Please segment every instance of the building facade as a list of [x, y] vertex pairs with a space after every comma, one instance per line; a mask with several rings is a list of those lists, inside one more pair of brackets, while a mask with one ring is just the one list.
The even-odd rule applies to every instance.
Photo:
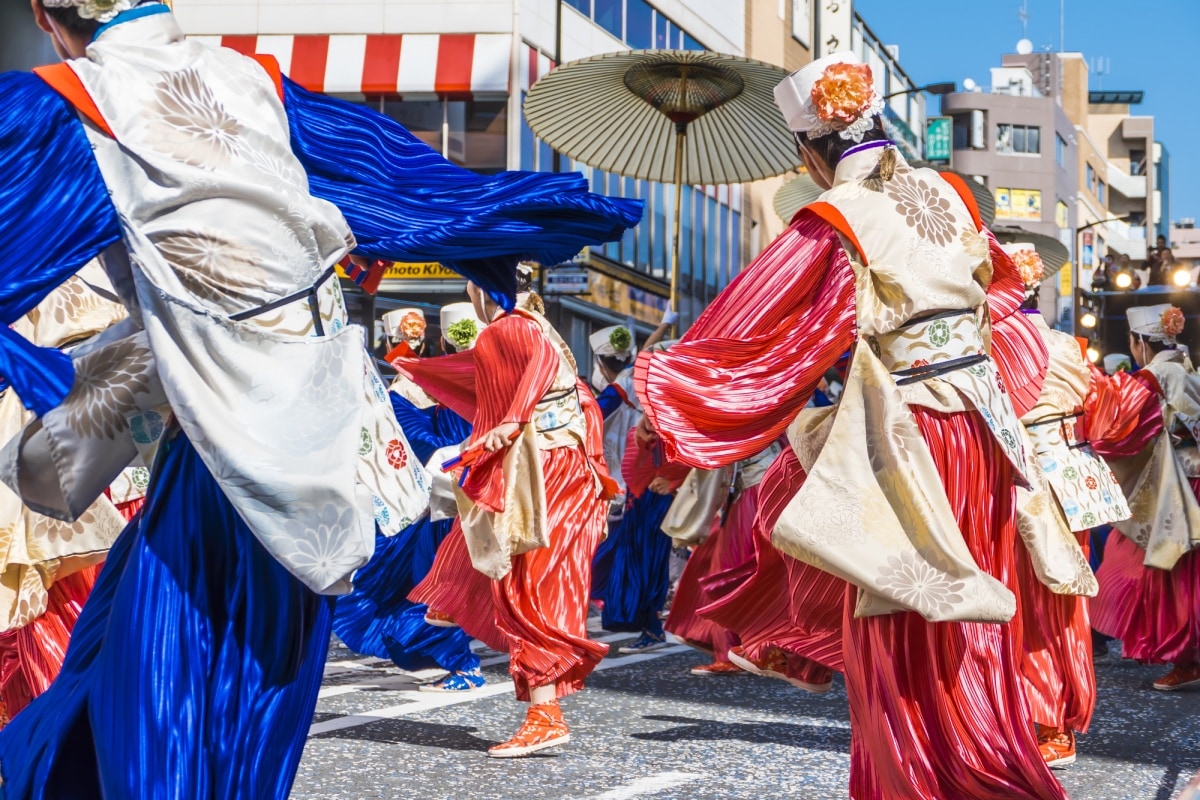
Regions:
[[[1053, 93], [1046, 90], [1057, 84], [1057, 54], [1042, 54], [1035, 56], [1005, 56], [1001, 67], [991, 69], [991, 91], [958, 92], [942, 98], [942, 113], [953, 119], [952, 168], [984, 184], [993, 194], [996, 205], [995, 226], [1020, 229], [1058, 239], [1071, 251], [1077, 216], [1076, 195], [1078, 180], [1077, 138], [1074, 125]], [[1072, 307], [1072, 272], [1065, 268], [1051, 281], [1044, 282], [1039, 304], [1051, 324], [1069, 324]]]

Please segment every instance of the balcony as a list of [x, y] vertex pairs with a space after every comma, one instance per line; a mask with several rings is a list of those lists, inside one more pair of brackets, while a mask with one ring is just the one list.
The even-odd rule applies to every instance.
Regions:
[[1147, 195], [1147, 175], [1131, 175], [1110, 162], [1107, 169], [1107, 175], [1110, 188], [1130, 199], [1145, 199]]
[[1121, 254], [1127, 255], [1131, 261], [1144, 261], [1147, 255], [1146, 230], [1145, 226], [1132, 226], [1122, 220], [1108, 221], [1103, 226], [1097, 226], [1106, 240], [1109, 250]]

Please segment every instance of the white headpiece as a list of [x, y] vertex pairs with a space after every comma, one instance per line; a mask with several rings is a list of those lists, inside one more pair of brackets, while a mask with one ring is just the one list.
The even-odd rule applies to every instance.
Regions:
[[48, 8], [75, 8], [79, 16], [85, 19], [93, 19], [102, 24], [109, 22], [121, 13], [135, 7], [141, 0], [43, 0], [44, 6]]
[[1120, 371], [1124, 371], [1128, 372], [1132, 370], [1132, 359], [1129, 355], [1117, 353], [1104, 355], [1103, 362], [1104, 371], [1109, 375], [1113, 375]]
[[[423, 340], [426, 322], [423, 311], [417, 308], [401, 308], [383, 314], [382, 319], [387, 337], [394, 342], [414, 340]], [[410, 336], [402, 329], [407, 319], [410, 325], [415, 327], [419, 320], [420, 336]]]
[[788, 126], [792, 131], [808, 133], [809, 138], [818, 138], [836, 132], [844, 139], [860, 142], [873, 125], [872, 119], [883, 112], [884, 102], [875, 91], [871, 69], [850, 52], [833, 54], [814, 61], [785, 78], [774, 90], [776, 103], [783, 113]]
[[601, 391], [608, 385], [599, 360], [601, 356], [607, 356], [627, 359], [631, 364], [636, 351], [636, 347], [633, 335], [626, 326], [619, 325], [603, 328], [593, 333], [589, 338], [589, 343], [594, 355], [593, 362], [592, 385], [597, 391]]
[[1136, 334], [1152, 341], [1160, 341], [1173, 345], [1177, 344], [1177, 336], [1182, 332], [1184, 325], [1184, 316], [1180, 309], [1169, 304], [1130, 307], [1126, 311], [1130, 332]]
[[474, 344], [479, 334], [487, 325], [476, 316], [473, 304], [468, 302], [457, 302], [442, 307], [440, 314], [440, 325], [443, 337], [460, 351], [470, 349]]

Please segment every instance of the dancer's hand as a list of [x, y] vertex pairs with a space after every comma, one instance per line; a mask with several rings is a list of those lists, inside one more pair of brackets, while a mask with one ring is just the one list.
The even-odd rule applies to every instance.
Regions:
[[643, 415], [637, 426], [635, 435], [637, 440], [644, 444], [652, 444], [657, 441], [658, 437], [648, 416]]
[[509, 446], [516, 439], [521, 427], [516, 423], [502, 423], [490, 431], [481, 439], [481, 445], [487, 452], [495, 452]]
[[659, 495], [666, 495], [670, 494], [670, 482], [665, 478], [660, 476], [654, 478], [648, 486], [648, 490], [653, 493]]

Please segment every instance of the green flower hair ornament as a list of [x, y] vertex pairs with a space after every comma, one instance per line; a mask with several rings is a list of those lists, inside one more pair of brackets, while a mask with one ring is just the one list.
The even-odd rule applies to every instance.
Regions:
[[477, 337], [479, 332], [478, 326], [475, 320], [467, 318], [451, 324], [446, 332], [446, 336], [457, 348], [462, 349], [469, 347]]
[[617, 352], [623, 352], [628, 350], [632, 344], [632, 336], [629, 330], [624, 327], [616, 327], [611, 333], [609, 339], [610, 346]]

